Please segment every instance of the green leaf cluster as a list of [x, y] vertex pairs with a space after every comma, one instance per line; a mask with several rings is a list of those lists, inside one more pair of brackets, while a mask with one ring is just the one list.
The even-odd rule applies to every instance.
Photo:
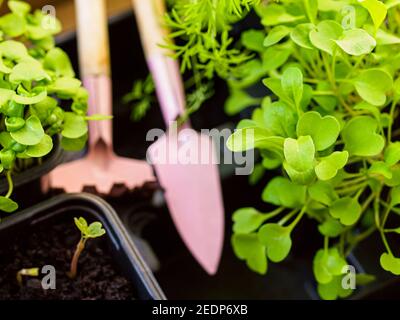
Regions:
[[[400, 212], [397, 207], [400, 202], [400, 146], [398, 140], [400, 133], [398, 124], [400, 91], [400, 23], [400, 1], [358, 0], [305, 0], [299, 1], [283, 0], [278, 2], [265, 1], [256, 6], [260, 28], [246, 31], [241, 41], [244, 46], [255, 55], [242, 66], [243, 76], [229, 79], [231, 96], [228, 101], [231, 114], [237, 113], [249, 106], [257, 106], [250, 119], [242, 120], [227, 142], [228, 148], [236, 153], [258, 148], [263, 159], [257, 166], [257, 182], [267, 184], [261, 196], [262, 200], [275, 207], [269, 212], [262, 213], [253, 208], [240, 209], [234, 214], [233, 243], [236, 254], [255, 271], [263, 274], [267, 272], [267, 261], [280, 262], [289, 254], [292, 245], [291, 232], [305, 214], [315, 221], [324, 240], [324, 247], [316, 253], [314, 260], [314, 273], [321, 297], [325, 299], [346, 298], [352, 291], [343, 291], [341, 284], [347, 257], [359, 243], [375, 232], [379, 233], [385, 248], [380, 260], [382, 268], [396, 275], [400, 274], [400, 259], [392, 249], [386, 233], [399, 233], [399, 226], [393, 225], [391, 214]], [[262, 81], [270, 93], [257, 105], [257, 100], [248, 95], [246, 89]], [[278, 175], [269, 181], [264, 181], [263, 173], [272, 168]], [[347, 6], [353, 9], [346, 16], [342, 9]]]
[[40, 10], [32, 12], [29, 2], [10, 0], [8, 4], [9, 12], [0, 17], [0, 171], [9, 178], [10, 189], [6, 196], [1, 201], [0, 210], [8, 212], [14, 211], [18, 206], [10, 199], [12, 192], [12, 183], [11, 174], [27, 169], [28, 164], [35, 164], [52, 151], [53, 147], [53, 137], [59, 133], [62, 137], [62, 146], [68, 150], [77, 150], [84, 146], [87, 136], [88, 129], [86, 116], [88, 105], [88, 93], [76, 77], [68, 56], [64, 51], [55, 45], [54, 36], [61, 31], [61, 24], [56, 18], [46, 15]]

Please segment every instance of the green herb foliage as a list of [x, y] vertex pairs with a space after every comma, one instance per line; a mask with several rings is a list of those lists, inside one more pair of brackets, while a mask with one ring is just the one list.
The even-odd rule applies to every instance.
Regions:
[[[257, 102], [247, 94], [245, 89], [261, 80], [271, 93], [262, 102], [250, 119], [243, 120], [228, 141], [228, 148], [237, 152], [255, 148], [260, 149], [263, 160], [257, 167], [257, 181], [262, 180], [264, 171], [279, 168], [280, 175], [267, 182], [261, 199], [277, 208], [269, 212], [260, 212], [254, 208], [242, 208], [233, 215], [234, 222], [232, 243], [236, 253], [254, 271], [265, 275], [269, 261], [280, 262], [290, 254], [291, 247], [300, 244], [292, 243], [291, 236], [294, 229], [305, 215], [314, 219], [322, 236], [324, 245], [315, 255], [313, 269], [320, 296], [325, 299], [345, 298], [351, 294], [352, 289], [343, 289], [341, 283], [349, 253], [363, 240], [376, 231], [380, 235], [385, 249], [380, 258], [382, 268], [396, 275], [400, 275], [400, 252], [391, 246], [387, 234], [400, 232], [393, 213], [400, 213], [397, 207], [400, 203], [400, 145], [397, 141], [400, 133], [398, 125], [400, 90], [400, 18], [399, 1], [308, 0], [296, 1], [284, 0], [274, 3], [265, 0], [256, 8], [263, 30], [248, 30], [242, 37], [242, 44], [257, 55], [243, 66], [244, 76], [229, 81], [232, 95], [227, 104], [228, 109], [237, 112]], [[357, 275], [357, 284], [364, 284], [373, 278], [365, 275]]]
[[88, 130], [86, 118], [88, 94], [76, 77], [67, 54], [55, 46], [54, 35], [61, 31], [61, 25], [56, 18], [46, 15], [39, 10], [32, 12], [29, 3], [22, 1], [7, 1], [10, 12], [0, 17], [0, 170], [8, 179], [10, 187], [6, 196], [0, 198], [0, 210], [7, 212], [15, 211], [18, 207], [17, 203], [10, 199], [13, 190], [11, 175], [27, 168], [31, 165], [40, 163], [40, 159], [50, 153], [53, 148], [53, 136], [61, 134], [63, 148], [70, 150], [75, 150], [83, 147], [86, 140]]
[[212, 78], [215, 73], [225, 79], [235, 72], [236, 67], [249, 59], [249, 55], [232, 46], [233, 40], [228, 33], [232, 27], [233, 23], [244, 17], [251, 7], [260, 2], [260, 0], [176, 0], [172, 2], [172, 9], [166, 16], [166, 23], [172, 30], [170, 37], [173, 39], [179, 39], [176, 44], [169, 43], [168, 47], [174, 51], [176, 56], [181, 58], [181, 65], [182, 71], [189, 69], [195, 69], [201, 73], [202, 77]]

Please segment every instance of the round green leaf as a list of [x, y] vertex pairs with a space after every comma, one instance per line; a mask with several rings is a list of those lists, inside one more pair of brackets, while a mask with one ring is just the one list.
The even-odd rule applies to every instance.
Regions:
[[264, 49], [263, 45], [264, 37], [265, 35], [263, 31], [250, 29], [246, 31], [241, 34], [241, 41], [244, 46], [249, 49], [255, 51], [262, 52]]
[[285, 26], [281, 25], [279, 25], [270, 30], [267, 36], [268, 37], [265, 37], [263, 44], [266, 47], [268, 47], [277, 43], [280, 41], [289, 34], [291, 29]]
[[303, 23], [305, 24], [300, 24], [295, 27], [291, 32], [290, 34], [291, 40], [299, 46], [306, 49], [314, 49], [314, 48], [311, 42], [310, 43], [309, 35], [312, 29], [313, 31], [315, 27], [313, 24], [309, 23]]
[[378, 69], [370, 69], [364, 71], [354, 80], [354, 84], [357, 91], [361, 98], [367, 102], [375, 106], [381, 106], [385, 104], [386, 100], [386, 92], [391, 90], [393, 84], [393, 80], [391, 76], [385, 71]]
[[270, 104], [263, 108], [264, 110], [264, 118], [265, 126], [272, 134], [283, 137], [295, 137], [295, 130], [297, 121], [297, 117], [295, 113], [292, 108], [285, 103], [281, 101], [277, 101]]
[[31, 115], [26, 121], [24, 127], [17, 131], [10, 133], [12, 138], [19, 143], [24, 145], [31, 146], [35, 145], [41, 142], [44, 135], [44, 131], [40, 121], [38, 117]]
[[290, 234], [290, 230], [288, 227], [284, 227], [277, 224], [267, 224], [259, 229], [258, 235], [260, 243], [266, 247], [267, 251], [267, 255], [270, 260], [274, 262], [280, 262], [286, 258], [290, 251], [292, 244]]
[[[283, 177], [274, 177], [268, 184], [264, 190], [262, 194], [262, 200], [266, 202], [271, 203], [278, 206], [283, 206], [289, 208], [298, 208], [303, 206], [305, 202], [306, 196], [306, 187], [297, 184]], [[290, 192], [287, 191], [290, 190]]]
[[326, 157], [320, 159], [320, 162], [316, 165], [315, 170], [317, 177], [321, 180], [329, 180], [335, 177], [338, 171], [343, 168], [346, 164], [348, 159], [348, 152], [346, 151], [338, 152], [340, 151], [335, 151], [330, 155]]
[[46, 69], [51, 70], [55, 72], [57, 76], [71, 77], [72, 79], [75, 75], [75, 71], [74, 73], [70, 60], [68, 56], [62, 49], [58, 48], [52, 48], [46, 55], [44, 59], [43, 66]]
[[314, 275], [318, 283], [325, 284], [331, 282], [334, 277], [342, 274], [342, 270], [347, 264], [345, 260], [341, 257], [337, 248], [331, 248], [328, 250], [320, 249], [315, 256], [313, 262], [313, 269]]
[[345, 197], [337, 200], [330, 206], [329, 211], [332, 217], [339, 219], [342, 224], [348, 226], [355, 224], [359, 219], [362, 212], [362, 209], [357, 199], [349, 197]]
[[316, 28], [310, 31], [309, 38], [313, 46], [332, 55], [335, 44], [334, 40], [339, 39], [343, 32], [343, 29], [341, 25], [335, 21], [331, 20], [324, 20], [319, 23]]
[[71, 139], [64, 137], [62, 137], [61, 144], [62, 148], [67, 151], [78, 151], [82, 150], [85, 146], [88, 138], [88, 135], [87, 134], [75, 139]]
[[233, 222], [234, 220], [233, 231], [236, 233], [250, 233], [258, 229], [265, 220], [266, 220], [267, 216], [261, 213], [257, 210], [253, 208], [241, 208], [236, 211], [233, 215]]
[[64, 123], [62, 132], [62, 136], [70, 139], [74, 139], [79, 138], [85, 135], [88, 131], [88, 126], [83, 116], [77, 115], [74, 113], [70, 112], [66, 112], [64, 116]]
[[337, 200], [338, 196], [335, 191], [333, 186], [329, 183], [324, 181], [318, 181], [312, 185], [308, 188], [308, 192], [311, 198], [312, 199], [327, 206], [331, 205], [333, 201]]
[[338, 220], [328, 217], [323, 223], [318, 226], [318, 229], [321, 234], [328, 237], [336, 237], [340, 235], [345, 229], [345, 228]]
[[368, 34], [369, 33], [362, 29], [352, 29], [344, 31], [343, 35], [339, 40], [335, 40], [336, 44], [345, 52], [350, 55], [358, 56], [371, 53], [375, 47], [376, 43], [375, 39]]
[[37, 158], [42, 157], [48, 154], [52, 150], [53, 146], [53, 142], [51, 137], [45, 134], [42, 139], [38, 144], [32, 146], [28, 146], [26, 150], [25, 149], [25, 154], [31, 157]]
[[328, 116], [322, 117], [319, 113], [314, 111], [310, 111], [303, 114], [300, 118], [297, 125], [297, 136], [311, 136], [314, 142], [317, 151], [321, 151], [326, 149], [335, 143], [339, 135], [340, 131], [340, 125], [337, 119], [332, 116]]
[[26, 48], [23, 43], [13, 40], [9, 40], [1, 42], [0, 43], [0, 51], [2, 56], [14, 61], [20, 61], [23, 59], [28, 58], [30, 57]]
[[31, 59], [29, 60], [20, 62], [13, 68], [10, 77], [10, 81], [16, 83], [20, 83], [25, 81], [29, 82], [34, 81], [39, 81], [45, 79], [50, 79], [49, 75], [44, 71], [40, 63], [35, 60]]
[[390, 166], [392, 166], [399, 162], [400, 160], [400, 142], [396, 142], [392, 143], [385, 149], [384, 156], [385, 163]]
[[400, 275], [400, 258], [397, 258], [392, 255], [393, 254], [387, 253], [383, 253], [380, 258], [380, 263], [383, 269], [394, 274], [395, 275]]
[[1, 196], [0, 197], [0, 210], [5, 212], [10, 213], [16, 211], [18, 208], [18, 204], [12, 200], [8, 198]]

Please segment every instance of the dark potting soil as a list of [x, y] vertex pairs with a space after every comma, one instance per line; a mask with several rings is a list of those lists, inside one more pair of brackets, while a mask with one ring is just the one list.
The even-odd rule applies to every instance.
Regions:
[[[70, 262], [80, 235], [71, 219], [63, 220], [51, 225], [42, 224], [34, 229], [31, 234], [22, 233], [18, 235], [16, 241], [9, 244], [2, 244], [0, 251], [0, 300], [134, 300], [134, 289], [131, 283], [123, 276], [119, 272], [114, 264], [106, 245], [105, 239], [89, 239], [79, 261], [77, 278], [73, 280], [67, 277], [66, 273], [69, 269]], [[22, 287], [17, 283], [16, 276], [17, 272], [24, 268], [32, 268], [37, 267], [41, 269], [45, 265], [53, 265], [56, 270], [56, 289], [42, 290], [41, 279], [47, 274], [40, 274], [38, 278], [24, 277]]]

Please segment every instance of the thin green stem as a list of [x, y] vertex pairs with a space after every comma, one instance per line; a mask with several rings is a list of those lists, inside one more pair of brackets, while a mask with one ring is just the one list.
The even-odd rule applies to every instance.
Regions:
[[6, 193], [5, 197], [8, 198], [12, 195], [13, 191], [13, 183], [11, 175], [11, 170], [7, 170], [6, 172], [6, 176], [9, 188], [7, 194]]
[[288, 228], [290, 231], [290, 232], [294, 229], [306, 212], [307, 205], [304, 205], [300, 212], [295, 219], [288, 227]]

